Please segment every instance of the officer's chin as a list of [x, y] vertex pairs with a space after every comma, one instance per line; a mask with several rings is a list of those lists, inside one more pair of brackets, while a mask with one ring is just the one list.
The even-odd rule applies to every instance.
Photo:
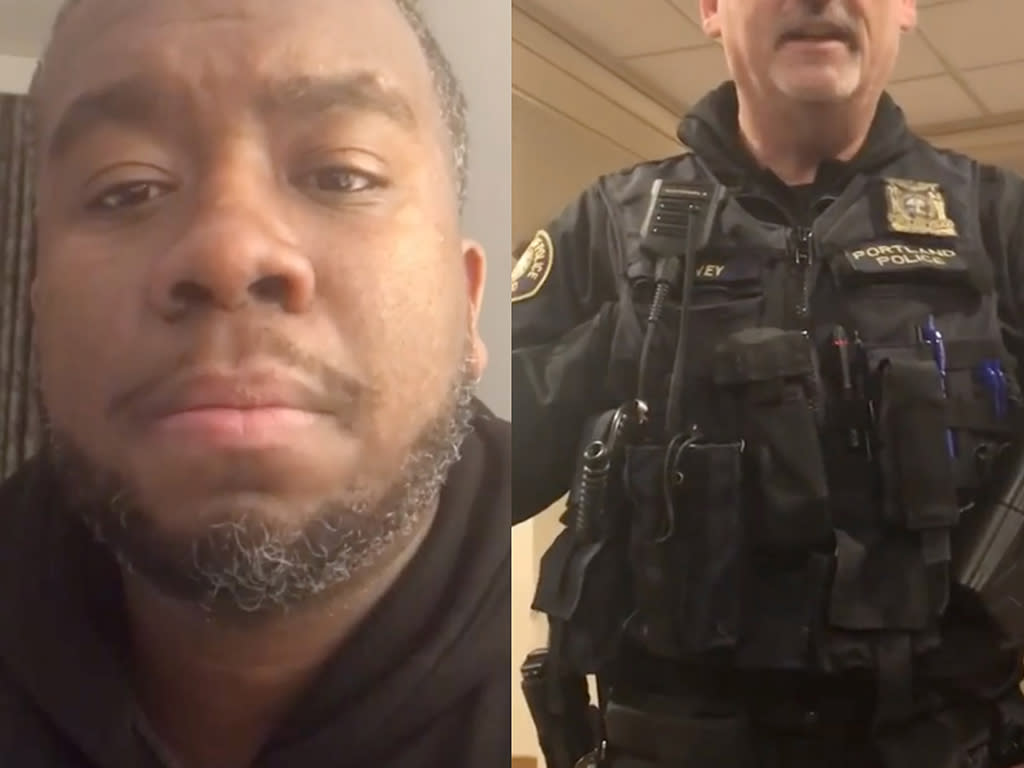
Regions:
[[857, 91], [861, 82], [860, 70], [851, 64], [842, 66], [824, 66], [814, 67], [795, 65], [778, 66], [772, 77], [776, 88], [781, 95], [795, 103], [816, 106], [840, 105], [848, 101]]

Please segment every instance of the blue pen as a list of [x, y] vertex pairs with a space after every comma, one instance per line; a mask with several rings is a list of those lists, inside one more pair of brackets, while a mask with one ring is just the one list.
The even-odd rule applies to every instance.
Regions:
[[991, 399], [995, 418], [1000, 421], [1005, 419], [1009, 409], [1009, 398], [1007, 381], [1000, 361], [995, 359], [989, 359], [983, 361], [978, 367], [977, 371], [982, 384], [987, 391]]
[[[934, 317], [930, 315], [927, 319], [925, 324], [919, 331], [922, 340], [930, 346], [936, 365], [939, 370], [943, 395], [947, 396], [947, 362], [943, 336], [936, 326]], [[947, 429], [946, 436], [947, 448], [951, 458], [956, 457], [956, 448], [954, 434], [952, 429]]]
[[997, 419], [1004, 420], [1008, 417], [1009, 409], [1009, 389], [1006, 377], [1001, 365], [1000, 361], [993, 361], [993, 366], [996, 376], [998, 384], [998, 390], [996, 411]]

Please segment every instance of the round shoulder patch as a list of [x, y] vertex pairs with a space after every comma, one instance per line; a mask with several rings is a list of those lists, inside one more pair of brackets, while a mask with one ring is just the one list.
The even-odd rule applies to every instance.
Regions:
[[513, 303], [527, 299], [537, 295], [550, 275], [554, 253], [553, 244], [549, 234], [541, 228], [536, 234], [516, 263], [512, 272], [511, 298]]

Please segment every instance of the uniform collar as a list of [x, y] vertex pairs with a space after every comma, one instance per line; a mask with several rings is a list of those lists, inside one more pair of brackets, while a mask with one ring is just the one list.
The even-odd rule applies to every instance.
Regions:
[[[739, 137], [738, 122], [738, 104], [735, 84], [731, 81], [723, 84], [700, 100], [680, 123], [677, 134], [679, 139], [697, 154], [715, 176], [725, 185], [736, 186], [755, 178], [773, 174], [760, 168]], [[910, 149], [918, 139], [909, 130], [903, 112], [886, 92], [881, 97], [866, 140], [859, 152], [847, 162], [835, 160], [824, 162], [819, 170], [817, 183], [841, 187], [851, 176], [881, 168]]]

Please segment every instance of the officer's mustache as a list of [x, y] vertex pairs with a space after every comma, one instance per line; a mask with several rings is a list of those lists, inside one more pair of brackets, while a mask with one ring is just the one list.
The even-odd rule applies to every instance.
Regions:
[[791, 41], [803, 39], [835, 39], [844, 42], [853, 50], [857, 50], [859, 46], [856, 31], [858, 23], [842, 1], [821, 2], [821, 0], [805, 0], [791, 6], [780, 14], [776, 20], [776, 32], [777, 48]]

